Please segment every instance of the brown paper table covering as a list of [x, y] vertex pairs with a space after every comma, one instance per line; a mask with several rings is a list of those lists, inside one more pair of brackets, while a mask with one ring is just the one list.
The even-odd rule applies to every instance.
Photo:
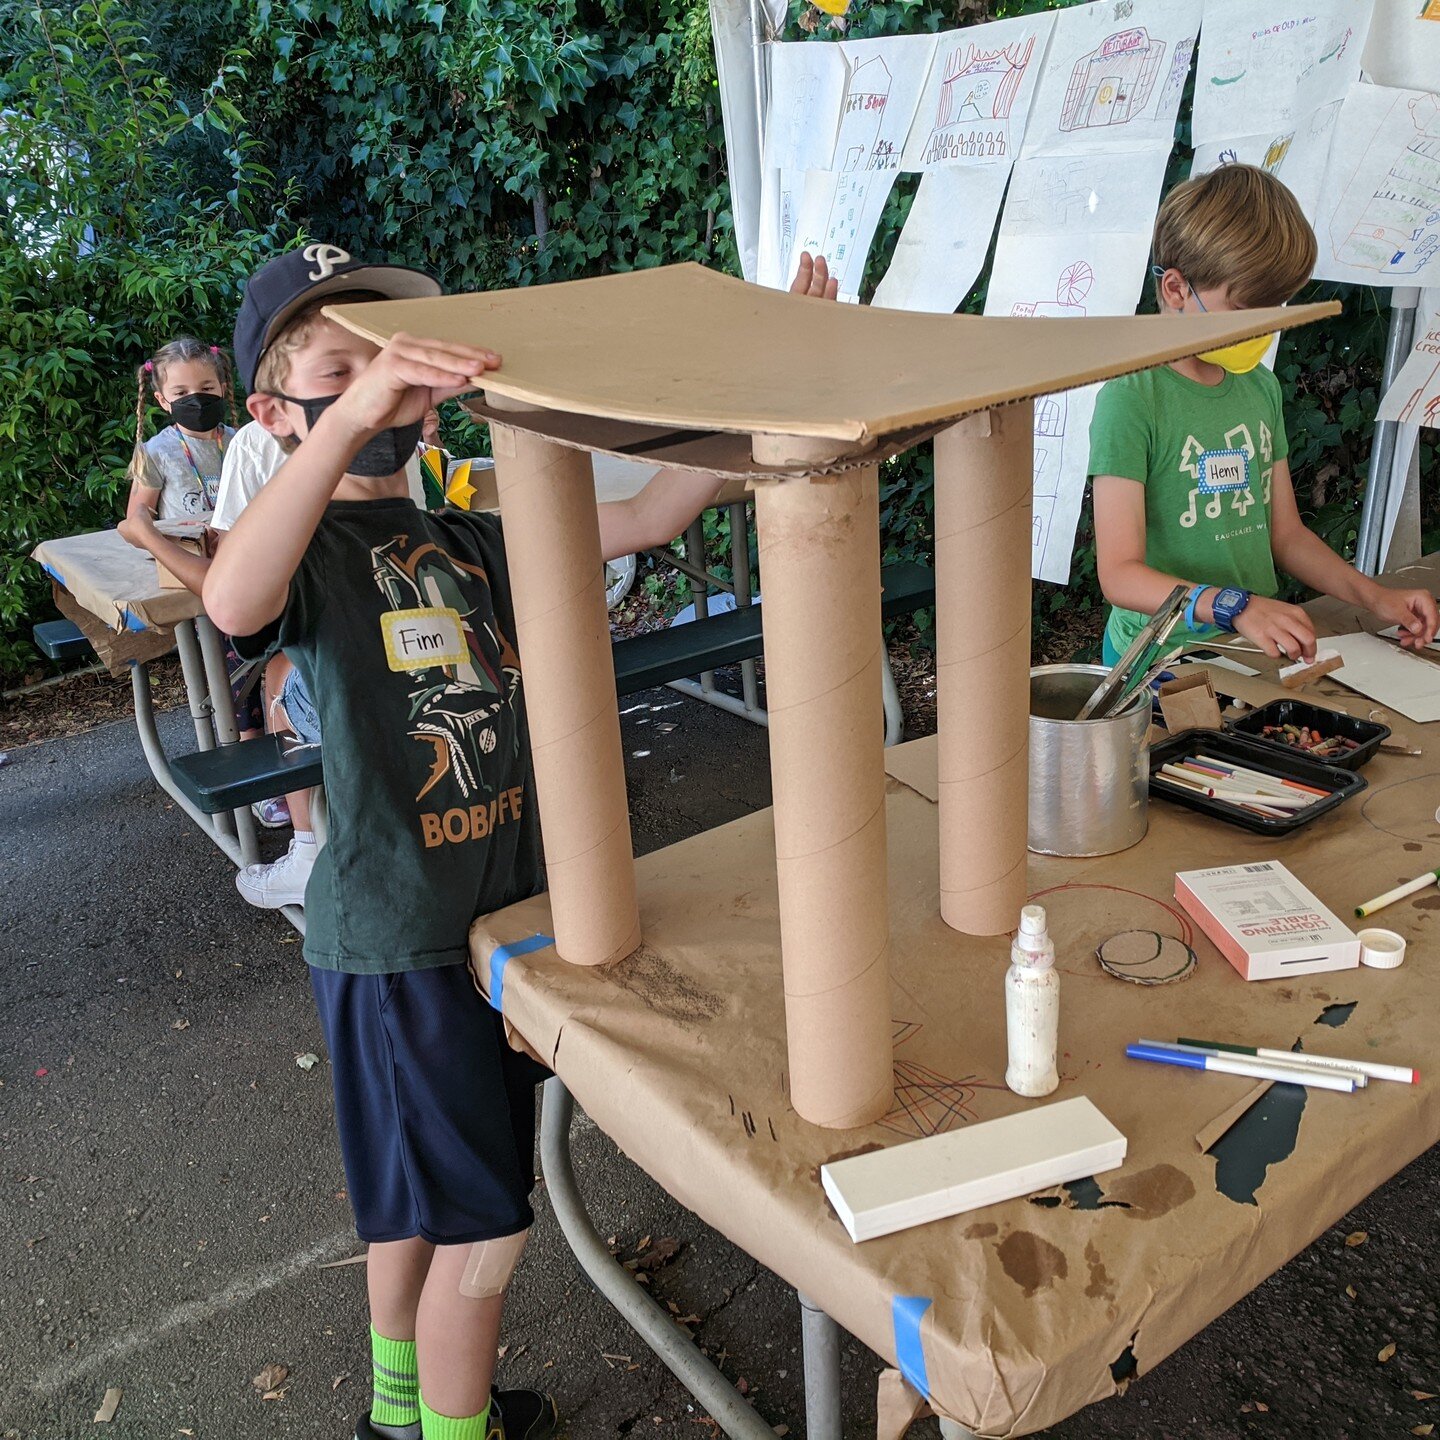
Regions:
[[43, 541], [30, 554], [81, 606], [114, 630], [134, 629], [138, 626], [161, 629], [202, 614], [201, 601], [187, 590], [160, 588], [155, 561], [149, 554], [128, 544], [114, 529]]
[[[1062, 973], [1061, 1084], [1054, 1100], [1085, 1093], [1130, 1140], [1124, 1168], [1098, 1178], [1108, 1205], [1087, 1210], [1020, 1199], [856, 1246], [848, 1239], [819, 1186], [818, 1165], [839, 1155], [1010, 1113], [1031, 1104], [1003, 1088], [1005, 940], [961, 937], [938, 919], [934, 738], [886, 752], [896, 1107], [883, 1123], [840, 1134], [800, 1122], [787, 1102], [772, 814], [763, 811], [637, 861], [644, 945], [632, 958], [596, 969], [568, 966], [547, 948], [494, 965], [495, 946], [551, 932], [543, 895], [476, 923], [470, 948], [482, 989], [498, 974], [505, 1017], [519, 1038], [554, 1067], [598, 1125], [679, 1201], [808, 1296], [880, 1355], [897, 1362], [896, 1297], [916, 1297], [926, 1382], [937, 1408], [987, 1437], [1034, 1432], [1115, 1391], [1110, 1368], [1130, 1344], [1144, 1374], [1440, 1137], [1440, 1091], [1433, 1080], [1413, 1087], [1375, 1081], [1353, 1095], [1309, 1092], [1291, 1155], [1271, 1165], [1251, 1205], [1217, 1191], [1214, 1158], [1203, 1152], [1261, 1092], [1250, 1080], [1128, 1062], [1125, 1043], [1187, 1034], [1390, 1060], [1435, 1073], [1440, 973], [1430, 938], [1440, 894], [1395, 906], [1381, 918], [1411, 940], [1406, 964], [1392, 972], [1363, 969], [1279, 982], [1245, 983], [1173, 906], [1175, 870], [1279, 857], [1338, 914], [1432, 864], [1440, 836], [1440, 725], [1420, 758], [1379, 756], [1366, 771], [1372, 788], [1290, 840], [1271, 842], [1156, 800], [1146, 841], [1126, 853], [1092, 861], [1031, 857], [1030, 890], [1048, 908]], [[1184, 936], [1201, 957], [1192, 979], [1156, 989], [1131, 986], [1102, 974], [1093, 955], [1098, 941], [1130, 927]], [[1317, 1024], [1327, 1005], [1356, 1001], [1343, 1028]]]

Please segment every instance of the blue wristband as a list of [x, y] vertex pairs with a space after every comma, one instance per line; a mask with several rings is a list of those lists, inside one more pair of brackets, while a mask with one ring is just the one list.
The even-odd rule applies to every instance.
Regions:
[[1194, 629], [1196, 625], [1196, 608], [1199, 599], [1206, 589], [1211, 588], [1204, 584], [1193, 587], [1189, 593], [1183, 616], [1184, 622], [1188, 628]]

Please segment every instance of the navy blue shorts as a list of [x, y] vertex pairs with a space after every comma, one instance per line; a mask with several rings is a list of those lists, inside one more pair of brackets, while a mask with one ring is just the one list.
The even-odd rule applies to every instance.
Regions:
[[419, 1237], [438, 1244], [470, 1243], [516, 1233], [533, 1223], [529, 1197], [534, 1185], [535, 1084], [549, 1072], [506, 1044], [502, 1020], [477, 991], [465, 964], [391, 974], [357, 975], [311, 968], [311, 980], [331, 1061], [337, 1121], [349, 1195], [361, 1240], [383, 1242]]

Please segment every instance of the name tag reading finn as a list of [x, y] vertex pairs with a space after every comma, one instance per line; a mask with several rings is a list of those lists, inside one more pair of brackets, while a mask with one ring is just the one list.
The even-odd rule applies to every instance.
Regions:
[[381, 618], [384, 645], [389, 669], [401, 672], [463, 663], [468, 657], [461, 617], [457, 611], [447, 608], [424, 607], [387, 612]]
[[1248, 455], [1243, 449], [1206, 451], [1200, 458], [1199, 488], [1202, 493], [1213, 494], [1245, 489], [1249, 483]]

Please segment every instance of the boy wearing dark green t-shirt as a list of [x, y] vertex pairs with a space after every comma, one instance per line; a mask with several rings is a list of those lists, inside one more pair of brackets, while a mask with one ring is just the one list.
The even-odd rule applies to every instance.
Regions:
[[[204, 579], [209, 615], [250, 655], [282, 645], [301, 674], [320, 714], [330, 828], [307, 887], [305, 954], [329, 1052], [348, 1191], [368, 1257], [374, 1403], [354, 1431], [357, 1440], [546, 1440], [557, 1424], [552, 1400], [534, 1391], [491, 1391], [504, 1290], [532, 1220], [534, 1085], [544, 1072], [506, 1044], [501, 1022], [468, 975], [467, 933], [473, 918], [536, 892], [543, 882], [528, 738], [501, 521], [490, 515], [418, 509], [408, 498], [404, 469], [428, 409], [467, 390], [501, 358], [478, 348], [396, 336], [381, 349], [326, 319], [320, 307], [342, 300], [438, 294], [439, 286], [415, 270], [358, 263], [336, 245], [311, 245], [271, 261], [249, 280], [236, 331], [236, 351], [254, 417], [294, 452], [237, 522]], [[633, 499], [599, 507], [602, 551], [608, 559], [669, 542], [719, 493], [716, 477], [668, 471]], [[443, 654], [414, 638], [439, 616], [445, 627]]]
[[[1261, 363], [1272, 337], [1264, 336], [1105, 383], [1099, 393], [1091, 426], [1089, 469], [1093, 478], [1098, 572], [1102, 590], [1112, 606], [1105, 634], [1105, 663], [1116, 662], [1154, 611], [1180, 583], [1188, 588], [1185, 617], [1173, 638], [1200, 641], [1234, 630], [1272, 657], [1313, 658], [1314, 627], [1303, 609], [1277, 600], [1277, 569], [1402, 628], [1402, 643], [1418, 648], [1434, 637], [1440, 616], [1428, 590], [1392, 590], [1359, 573], [1304, 525], [1294, 496], [1279, 382]], [[1166, 314], [1230, 311], [1285, 303], [1308, 278], [1315, 262], [1316, 238], [1293, 196], [1275, 177], [1251, 165], [1230, 165], [1180, 184], [1164, 199], [1152, 241], [1158, 304]]]

